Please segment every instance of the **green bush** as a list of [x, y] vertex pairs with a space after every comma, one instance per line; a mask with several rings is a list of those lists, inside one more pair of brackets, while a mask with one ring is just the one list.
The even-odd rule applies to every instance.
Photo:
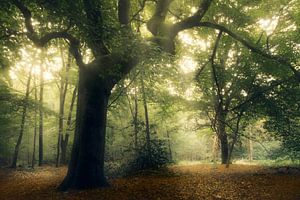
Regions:
[[165, 141], [160, 139], [152, 139], [150, 142], [150, 146], [149, 151], [146, 144], [137, 149], [135, 157], [131, 163], [130, 162], [129, 168], [132, 170], [138, 170], [153, 169], [157, 169], [161, 167], [165, 166], [171, 162], [169, 153], [167, 149], [167, 145]]

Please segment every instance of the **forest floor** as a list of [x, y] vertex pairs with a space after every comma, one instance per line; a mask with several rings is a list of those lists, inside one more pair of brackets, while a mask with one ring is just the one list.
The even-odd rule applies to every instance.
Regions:
[[168, 172], [145, 172], [123, 178], [118, 178], [110, 179], [111, 186], [107, 188], [92, 189], [83, 191], [57, 192], [56, 188], [66, 174], [66, 167], [57, 168], [51, 167], [38, 168], [35, 170], [22, 170], [0, 169], [0, 199], [7, 200], [22, 200], [39, 199], [43, 200], [52, 199], [83, 199], [100, 200], [104, 199], [111, 200], [171, 200], [176, 199], [197, 200], [213, 199], [220, 200], [231, 199], [242, 200], [246, 199], [265, 200], [300, 200], [300, 169], [283, 167], [279, 168], [269, 168], [260, 166], [246, 165], [232, 165], [227, 169], [221, 165], [212, 165], [200, 164], [202, 165], [178, 166], [173, 166], [168, 168]]

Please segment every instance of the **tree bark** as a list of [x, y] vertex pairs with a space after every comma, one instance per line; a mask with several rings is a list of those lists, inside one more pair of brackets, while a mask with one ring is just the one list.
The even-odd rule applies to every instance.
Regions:
[[221, 136], [220, 137], [221, 154], [221, 162], [222, 164], [226, 164], [228, 159], [228, 142], [227, 135], [223, 135]]
[[212, 159], [213, 163], [215, 163], [217, 159], [219, 150], [219, 141], [217, 136], [215, 136], [217, 135], [213, 136], [213, 140], [212, 153]]
[[237, 134], [238, 133], [234, 134], [234, 137], [229, 150], [228, 158], [226, 164], [226, 168], [228, 168], [231, 162], [232, 153], [233, 153], [234, 146], [237, 140]]
[[26, 117], [27, 112], [28, 104], [29, 93], [32, 74], [31, 72], [32, 68], [31, 67], [30, 72], [27, 82], [26, 87], [26, 91], [25, 95], [23, 108], [22, 113], [21, 124], [20, 129], [20, 133], [16, 144], [15, 149], [11, 166], [12, 168], [16, 168], [17, 166], [17, 162], [20, 149], [20, 147], [22, 140], [24, 132]]
[[[225, 118], [221, 117], [218, 120], [218, 136], [220, 141], [221, 155], [221, 164], [225, 164], [227, 163], [229, 150], [228, 145], [228, 139], [225, 126]], [[220, 115], [222, 115], [221, 113]]]
[[67, 175], [62, 183], [59, 187], [60, 190], [75, 189], [80, 189], [91, 188], [108, 185], [107, 181], [104, 175], [104, 157], [105, 145], [106, 123], [108, 101], [112, 87], [109, 87], [103, 76], [100, 76], [88, 67], [82, 66], [79, 71], [79, 82], [77, 106], [76, 121], [76, 127], [71, 158]]

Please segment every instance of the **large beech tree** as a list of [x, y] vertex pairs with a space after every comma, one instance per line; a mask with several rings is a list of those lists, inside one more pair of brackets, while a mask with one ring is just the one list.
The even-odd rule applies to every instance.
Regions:
[[[63, 0], [35, 1], [10, 0], [5, 3], [9, 11], [18, 8], [16, 12], [21, 14], [24, 21], [27, 38], [32, 41], [37, 48], [46, 48], [54, 39], [64, 39], [69, 45], [70, 51], [77, 63], [79, 70], [79, 78], [76, 123], [76, 127], [71, 158], [67, 175], [60, 187], [61, 191], [71, 188], [81, 189], [108, 185], [103, 171], [104, 159], [107, 107], [112, 88], [133, 69], [139, 63], [143, 56], [138, 50], [142, 49], [148, 51], [153, 50], [152, 45], [145, 41], [150, 41], [161, 50], [174, 55], [176, 51], [176, 36], [182, 31], [194, 28], [205, 28], [220, 30], [241, 43], [252, 51], [261, 55], [268, 59], [274, 59], [278, 64], [288, 67], [300, 80], [300, 75], [293, 63], [289, 59], [268, 53], [254, 44], [250, 40], [221, 24], [217, 24], [213, 19], [213, 16], [205, 17], [210, 9], [223, 5], [218, 0], [199, 0], [194, 13], [181, 16], [177, 16], [177, 20], [169, 21], [174, 13], [170, 11], [171, 6], [179, 2], [174, 0], [114, 0], [110, 1], [98, 0]], [[136, 27], [136, 23], [146, 23], [147, 30], [152, 34], [152, 38], [143, 38]], [[81, 51], [84, 44], [91, 52], [92, 61], [86, 63]], [[141, 19], [141, 14], [147, 7], [151, 17]], [[218, 15], [218, 13], [210, 13], [210, 15]], [[23, 31], [22, 25], [19, 31]], [[16, 20], [20, 19], [17, 15]], [[112, 42], [117, 48], [113, 47]]]

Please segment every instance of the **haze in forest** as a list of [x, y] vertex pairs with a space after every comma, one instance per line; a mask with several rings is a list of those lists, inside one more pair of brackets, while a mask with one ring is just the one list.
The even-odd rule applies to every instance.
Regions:
[[[151, 185], [153, 176], [164, 177], [182, 177], [171, 183], [187, 182], [182, 199], [299, 199], [300, 169], [300, 56], [300, 2], [296, 0], [253, 1], [239, 0], [88, 0], [77, 1], [61, 0], [8, 0], [0, 2], [0, 176], [0, 190], [12, 194], [25, 190], [28, 196], [8, 196], [4, 198], [39, 198], [45, 191], [39, 190], [31, 196], [26, 183], [19, 187], [9, 187], [15, 183], [25, 181], [27, 176], [45, 178], [47, 174], [52, 177], [47, 191], [64, 191], [106, 187], [117, 188], [126, 180], [130, 188], [125, 191], [134, 193], [123, 199], [172, 199], [181, 194], [174, 193], [170, 196], [161, 196], [160, 190]], [[263, 191], [254, 196], [254, 187], [236, 189], [234, 179], [239, 178], [253, 186], [256, 180], [258, 188], [266, 179], [252, 179], [252, 175], [265, 174], [274, 181], [274, 187], [281, 183], [278, 174], [283, 174], [282, 180], [288, 180], [286, 190], [277, 195], [273, 193], [267, 198]], [[221, 194], [226, 181], [217, 189], [220, 193], [209, 193], [210, 189], [204, 189], [196, 195], [191, 192], [190, 182], [202, 180], [196, 174], [204, 174], [204, 188], [216, 186], [222, 174], [229, 179], [227, 188], [234, 188], [235, 192]], [[141, 191], [131, 184], [134, 178], [155, 195], [151, 198], [145, 192], [140, 196], [131, 191]], [[108, 199], [120, 198], [107, 191], [83, 194], [91, 199], [101, 197]], [[189, 174], [191, 180], [183, 180], [183, 174]], [[7, 180], [10, 174], [15, 174], [16, 179]], [[250, 177], [238, 177], [239, 173], [251, 175]], [[169, 195], [176, 189], [166, 187]], [[57, 198], [62, 199], [61, 193], [57, 192]], [[72, 195], [65, 198], [77, 199]]]

